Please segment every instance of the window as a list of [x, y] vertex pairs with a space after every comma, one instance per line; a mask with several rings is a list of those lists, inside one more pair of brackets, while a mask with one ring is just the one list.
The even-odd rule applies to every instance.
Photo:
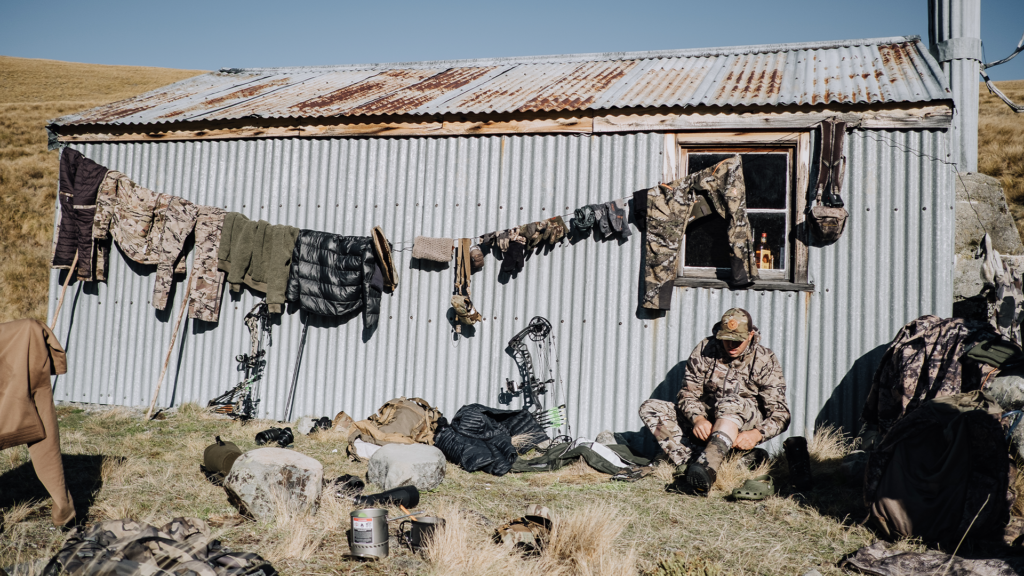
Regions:
[[[741, 155], [746, 189], [747, 214], [753, 233], [755, 250], [767, 249], [768, 255], [760, 265], [759, 278], [749, 289], [813, 290], [813, 286], [808, 284], [806, 268], [807, 252], [803, 234], [805, 195], [798, 191], [807, 191], [808, 155], [809, 135], [797, 133], [765, 133], [753, 135], [749, 134], [733, 134], [677, 135], [674, 141], [676, 165], [667, 170], [677, 175], [694, 173], [737, 154]], [[710, 214], [692, 220], [688, 225], [682, 248], [677, 286], [727, 287], [731, 275], [727, 231], [727, 220], [712, 210]]]

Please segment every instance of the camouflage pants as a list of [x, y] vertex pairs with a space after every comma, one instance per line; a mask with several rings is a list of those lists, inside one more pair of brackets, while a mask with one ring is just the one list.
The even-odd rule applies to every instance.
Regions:
[[753, 235], [746, 213], [746, 199], [741, 160], [738, 155], [666, 185], [649, 190], [647, 196], [646, 236], [643, 308], [669, 310], [673, 288], [678, 272], [680, 252], [687, 225], [691, 219], [691, 212], [701, 198], [697, 193], [702, 193], [709, 198], [717, 213], [728, 221], [728, 240], [730, 248], [730, 263], [734, 284], [745, 285], [758, 278], [753, 248]]
[[225, 214], [224, 210], [216, 207], [200, 206], [195, 226], [195, 253], [193, 262], [191, 288], [189, 299], [189, 318], [210, 322], [218, 322], [225, 272], [218, 270], [218, 254]]
[[[693, 434], [692, 424], [680, 415], [675, 404], [664, 400], [650, 399], [641, 404], [639, 412], [640, 418], [651, 432], [663, 451], [675, 465], [679, 465], [691, 462], [703, 452], [705, 443], [696, 438]], [[727, 414], [716, 414], [715, 418], [726, 418], [737, 423], [741, 431], [751, 430], [761, 423], [761, 416], [757, 406], [750, 402], [736, 403], [740, 410]]]
[[195, 204], [181, 198], [161, 193], [154, 211], [153, 225], [149, 237], [149, 249], [152, 259], [157, 262], [157, 271], [152, 302], [153, 306], [159, 310], [165, 310], [175, 271], [182, 274], [187, 269], [181, 256], [185, 241], [192, 232], [197, 220], [198, 208]]

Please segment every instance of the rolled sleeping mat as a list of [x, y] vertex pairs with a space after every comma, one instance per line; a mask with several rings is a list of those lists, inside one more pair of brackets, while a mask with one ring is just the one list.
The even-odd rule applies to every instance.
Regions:
[[356, 496], [354, 500], [356, 506], [366, 508], [391, 505], [394, 506], [404, 506], [410, 509], [418, 505], [420, 498], [419, 490], [414, 486], [402, 486], [376, 494]]
[[234, 463], [243, 453], [233, 442], [228, 442], [222, 441], [218, 435], [215, 443], [207, 447], [204, 451], [203, 466], [208, 472], [221, 474], [226, 477]]

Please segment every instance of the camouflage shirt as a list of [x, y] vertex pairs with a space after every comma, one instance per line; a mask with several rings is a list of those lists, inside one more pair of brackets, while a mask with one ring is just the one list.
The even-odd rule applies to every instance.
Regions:
[[[685, 373], [685, 382], [678, 395], [677, 403], [681, 412], [692, 422], [699, 416], [713, 420], [725, 409], [743, 415], [745, 420], [761, 420], [760, 424], [753, 427], [761, 432], [766, 440], [776, 436], [787, 429], [791, 418], [786, 399], [786, 386], [780, 362], [772, 351], [759, 343], [760, 336], [755, 332], [750, 344], [739, 358], [729, 361], [717, 338], [709, 337], [700, 342], [689, 357]], [[743, 414], [757, 410], [758, 414]]]

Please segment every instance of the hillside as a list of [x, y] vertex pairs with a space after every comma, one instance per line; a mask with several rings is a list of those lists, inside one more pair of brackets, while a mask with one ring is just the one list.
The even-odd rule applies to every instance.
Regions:
[[126, 66], [108, 66], [0, 56], [0, 288], [0, 323], [26, 316], [45, 320], [47, 308], [46, 299], [58, 172], [57, 151], [46, 151], [46, 120], [133, 96], [200, 73], [196, 71]]
[[[983, 85], [980, 89], [979, 108], [979, 155], [978, 164], [979, 172], [1000, 178], [1018, 229], [1024, 234], [1024, 170], [1024, 114], [1016, 114]], [[1000, 90], [1018, 104], [1024, 103], [1024, 80], [996, 82]]]
[[[45, 319], [48, 276], [58, 172], [57, 152], [46, 150], [45, 122], [49, 119], [133, 96], [202, 73], [198, 71], [155, 68], [83, 64], [0, 56], [0, 288], [0, 323], [25, 316]], [[1000, 178], [1019, 228], [1024, 221], [1024, 115], [1014, 113], [982, 86], [980, 102], [979, 146], [979, 171]], [[1024, 102], [1024, 80], [997, 83], [1003, 91], [1018, 102]]]

